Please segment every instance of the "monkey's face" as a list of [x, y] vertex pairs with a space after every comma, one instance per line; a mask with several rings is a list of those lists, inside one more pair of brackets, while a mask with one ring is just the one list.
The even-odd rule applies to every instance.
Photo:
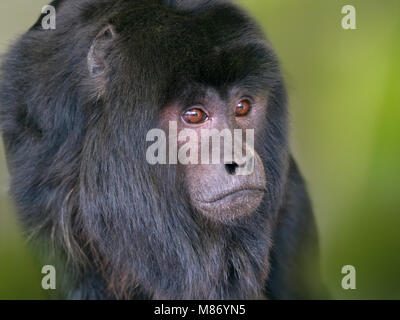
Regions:
[[185, 93], [164, 108], [161, 115], [161, 122], [163, 130], [167, 133], [168, 146], [165, 150], [168, 154], [168, 161], [177, 160], [180, 176], [187, 189], [191, 204], [199, 212], [212, 219], [227, 221], [250, 214], [258, 208], [263, 198], [266, 187], [266, 177], [263, 163], [260, 156], [255, 148], [255, 137], [262, 135], [262, 122], [266, 115], [267, 95], [256, 96], [250, 95], [248, 90], [238, 87], [233, 87], [224, 93], [212, 87], [194, 85], [190, 85], [185, 88]]

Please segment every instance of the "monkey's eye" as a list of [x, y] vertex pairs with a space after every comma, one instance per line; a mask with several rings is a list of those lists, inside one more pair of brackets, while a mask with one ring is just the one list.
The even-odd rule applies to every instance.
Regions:
[[241, 117], [241, 116], [245, 116], [250, 112], [251, 108], [251, 103], [249, 100], [245, 99], [239, 102], [236, 107], [235, 115]]
[[208, 120], [208, 115], [202, 110], [198, 108], [194, 108], [185, 112], [182, 117], [184, 121], [190, 124], [199, 124], [204, 122]]

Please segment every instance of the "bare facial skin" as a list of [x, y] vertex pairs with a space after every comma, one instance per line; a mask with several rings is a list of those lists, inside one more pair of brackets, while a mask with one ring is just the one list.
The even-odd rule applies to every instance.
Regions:
[[[232, 162], [227, 162], [222, 159], [224, 147], [224, 139], [221, 140], [218, 152], [221, 152], [221, 160], [219, 164], [205, 164], [200, 160], [201, 152], [199, 152], [197, 164], [179, 164], [178, 171], [183, 172], [184, 179], [192, 205], [197, 211], [211, 219], [225, 222], [249, 215], [257, 209], [262, 201], [266, 186], [266, 178], [263, 163], [256, 150], [253, 150], [253, 158], [246, 158], [246, 150], [242, 152], [242, 157], [235, 157]], [[194, 130], [200, 138], [203, 129], [229, 130], [233, 136], [233, 131], [238, 129], [243, 132], [243, 148], [246, 149], [246, 130], [251, 129], [257, 134], [257, 129], [260, 122], [265, 116], [267, 101], [267, 97], [249, 97], [240, 93], [239, 90], [231, 90], [225, 99], [213, 89], [207, 89], [204, 95], [188, 105], [180, 102], [174, 102], [165, 108], [161, 116], [162, 128], [167, 129], [169, 121], [174, 121], [178, 122], [178, 135], [183, 130], [187, 129]], [[245, 175], [239, 175], [240, 169], [247, 165], [250, 160], [255, 164], [251, 174]], [[189, 141], [178, 141], [178, 149], [184, 144], [193, 143]], [[199, 138], [195, 147], [201, 150], [201, 139]], [[210, 139], [210, 151], [215, 147]]]

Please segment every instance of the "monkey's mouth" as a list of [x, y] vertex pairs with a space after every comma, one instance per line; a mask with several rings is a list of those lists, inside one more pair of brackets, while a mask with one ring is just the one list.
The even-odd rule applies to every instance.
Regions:
[[213, 219], [219, 220], [223, 222], [227, 221], [231, 221], [234, 219], [252, 214], [260, 205], [264, 197], [266, 191], [265, 188], [259, 187], [243, 187], [245, 188], [236, 189], [222, 192], [212, 198], [206, 200], [196, 201], [193, 203], [194, 205], [200, 213]]
[[236, 198], [243, 198], [243, 199], [254, 196], [258, 196], [265, 193], [265, 188], [257, 187], [251, 187], [247, 188], [243, 188], [227, 191], [222, 193], [211, 199], [201, 201], [206, 204], [217, 204], [218, 202], [225, 201], [233, 200]]

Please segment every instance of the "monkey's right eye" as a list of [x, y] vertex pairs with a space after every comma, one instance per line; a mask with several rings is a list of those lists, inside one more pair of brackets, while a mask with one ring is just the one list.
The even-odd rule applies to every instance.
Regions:
[[190, 124], [199, 124], [204, 122], [208, 120], [208, 115], [202, 110], [198, 108], [195, 108], [188, 110], [184, 113], [182, 117], [184, 121]]

